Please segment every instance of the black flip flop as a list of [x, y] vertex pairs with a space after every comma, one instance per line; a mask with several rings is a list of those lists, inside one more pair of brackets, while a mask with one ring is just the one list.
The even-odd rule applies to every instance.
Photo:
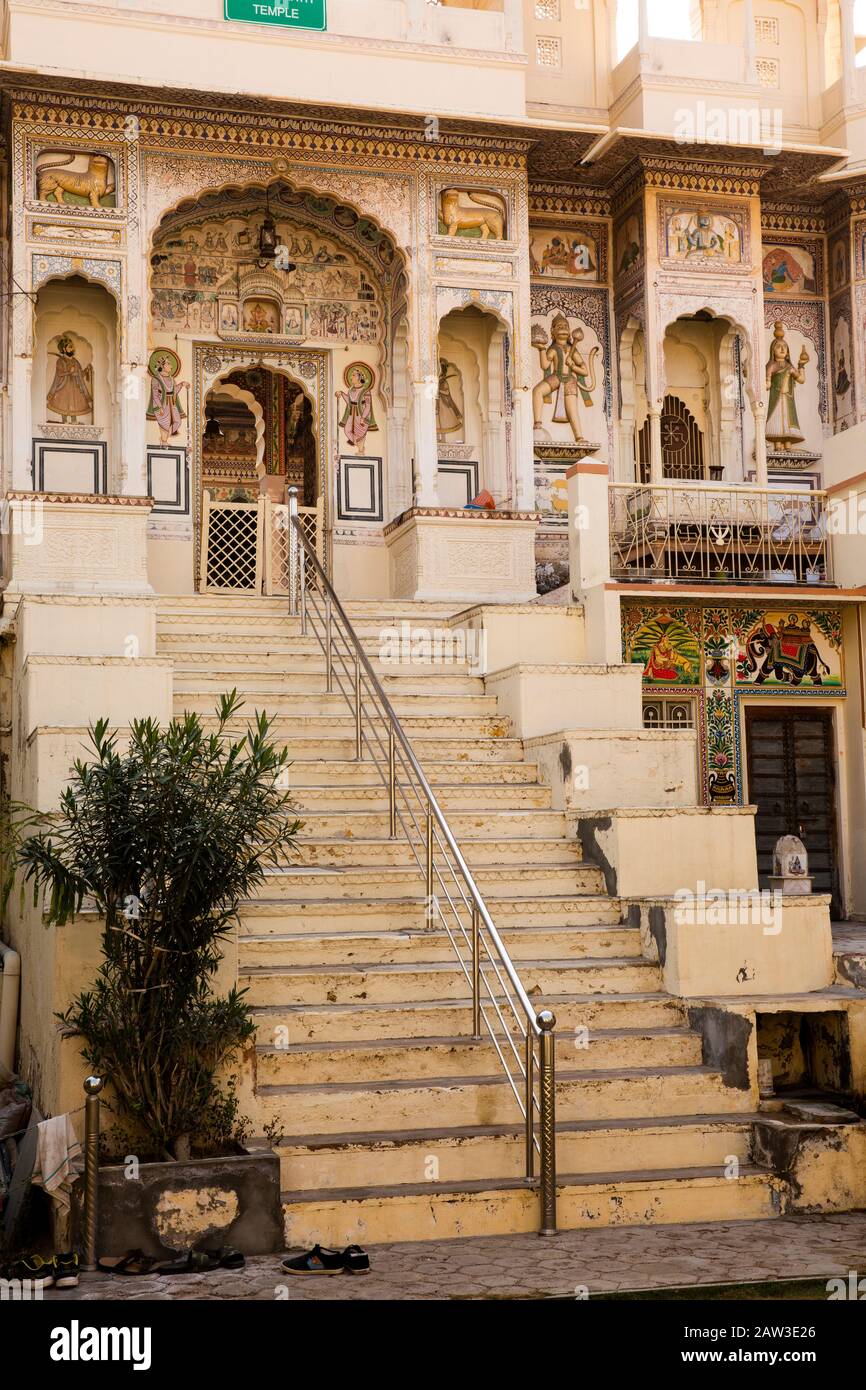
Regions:
[[103, 1257], [96, 1262], [98, 1270], [105, 1273], [133, 1276], [143, 1276], [153, 1272], [158, 1262], [156, 1258], [143, 1253], [140, 1249], [128, 1251], [125, 1255], [118, 1257]]
[[220, 1247], [216, 1249], [206, 1249], [203, 1253], [217, 1262], [219, 1267], [231, 1270], [242, 1269], [245, 1265], [245, 1257], [243, 1253], [231, 1247]]
[[211, 1272], [219, 1267], [219, 1259], [207, 1252], [190, 1249], [176, 1259], [165, 1263], [159, 1264], [155, 1272], [162, 1275], [206, 1273]]

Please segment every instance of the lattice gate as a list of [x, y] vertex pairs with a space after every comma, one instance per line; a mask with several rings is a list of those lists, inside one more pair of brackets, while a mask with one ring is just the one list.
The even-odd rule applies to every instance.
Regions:
[[[265, 495], [252, 502], [214, 501], [205, 490], [202, 501], [200, 589], [212, 592], [240, 592], [274, 594], [289, 594], [289, 509], [287, 504], [277, 503]], [[315, 507], [298, 507], [298, 514], [308, 540], [313, 544], [320, 561], [325, 569], [323, 509], [321, 498]]]

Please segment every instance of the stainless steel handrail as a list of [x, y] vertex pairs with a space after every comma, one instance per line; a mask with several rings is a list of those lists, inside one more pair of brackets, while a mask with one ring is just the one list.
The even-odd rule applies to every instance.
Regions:
[[[524, 1119], [526, 1180], [535, 1184], [535, 1159], [537, 1153], [541, 1235], [556, 1233], [555, 1098], [555, 1017], [550, 1010], [535, 1011], [442, 810], [400, 722], [347, 615], [298, 519], [297, 488], [289, 488], [289, 593], [291, 614], [300, 617], [303, 635], [310, 626], [325, 656], [326, 691], [333, 694], [335, 683], [353, 715], [355, 759], [361, 762], [366, 748], [388, 792], [389, 839], [396, 839], [399, 824], [425, 881], [427, 922], [439, 919], [449, 939], [472, 992], [473, 1037], [481, 1037], [484, 1023]], [[443, 910], [440, 891], [448, 906], [452, 924]], [[376, 728], [376, 717], [382, 722], [385, 743]], [[468, 951], [465, 958], [458, 943], [461, 938]]]

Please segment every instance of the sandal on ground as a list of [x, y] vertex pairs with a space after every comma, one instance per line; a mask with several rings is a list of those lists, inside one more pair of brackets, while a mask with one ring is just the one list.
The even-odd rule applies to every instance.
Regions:
[[369, 1272], [369, 1258], [359, 1245], [352, 1245], [341, 1252], [316, 1245], [310, 1250], [298, 1256], [283, 1261], [281, 1267], [285, 1272], [294, 1275], [334, 1275], [342, 1273], [361, 1274]]
[[159, 1264], [155, 1272], [162, 1275], [209, 1273], [218, 1268], [220, 1263], [218, 1255], [190, 1249], [185, 1252], [175, 1260]]
[[104, 1273], [134, 1276], [142, 1276], [153, 1272], [158, 1262], [156, 1258], [145, 1254], [139, 1249], [129, 1251], [123, 1256], [100, 1258], [97, 1262], [97, 1269]]
[[369, 1255], [358, 1245], [351, 1245], [342, 1252], [345, 1271], [351, 1274], [367, 1274], [370, 1269]]
[[221, 1247], [214, 1249], [207, 1249], [203, 1252], [221, 1268], [231, 1270], [242, 1269], [245, 1265], [245, 1257], [243, 1253], [231, 1247]]

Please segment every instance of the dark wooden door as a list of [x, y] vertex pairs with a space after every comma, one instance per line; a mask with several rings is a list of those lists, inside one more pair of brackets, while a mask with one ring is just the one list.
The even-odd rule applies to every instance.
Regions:
[[834, 742], [832, 712], [823, 709], [762, 710], [746, 708], [747, 761], [750, 803], [757, 805], [756, 832], [759, 877], [763, 887], [772, 871], [772, 853], [778, 838], [785, 834], [798, 834], [807, 848], [814, 891], [833, 895], [832, 915], [840, 915], [836, 829]]

